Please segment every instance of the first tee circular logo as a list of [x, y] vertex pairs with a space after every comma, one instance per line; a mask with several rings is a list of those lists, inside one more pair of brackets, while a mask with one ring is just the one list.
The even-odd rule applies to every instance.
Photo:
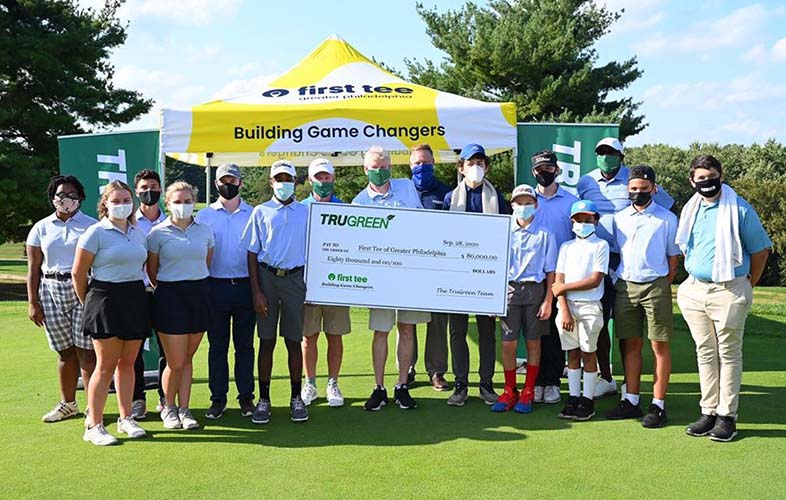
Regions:
[[289, 94], [289, 90], [285, 89], [272, 89], [264, 92], [261, 94], [265, 97], [281, 97], [286, 95]]
[[333, 280], [334, 280], [336, 276], [335, 275], [334, 273], [330, 273], [328, 276], [328, 279], [332, 281]]

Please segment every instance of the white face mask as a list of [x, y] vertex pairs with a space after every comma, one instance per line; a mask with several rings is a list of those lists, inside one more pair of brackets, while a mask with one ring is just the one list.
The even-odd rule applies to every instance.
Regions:
[[468, 181], [474, 184], [479, 184], [484, 179], [485, 173], [484, 168], [478, 165], [470, 165], [464, 167], [464, 175]]
[[107, 203], [106, 205], [109, 217], [115, 219], [126, 219], [132, 212], [133, 208], [133, 204], [119, 204]]
[[191, 216], [193, 212], [194, 204], [187, 204], [183, 203], [179, 204], [171, 203], [170, 208], [173, 218], [181, 220], [186, 219]]
[[284, 201], [288, 200], [294, 193], [295, 189], [294, 182], [280, 182], [274, 181], [272, 187], [275, 195], [279, 200]]

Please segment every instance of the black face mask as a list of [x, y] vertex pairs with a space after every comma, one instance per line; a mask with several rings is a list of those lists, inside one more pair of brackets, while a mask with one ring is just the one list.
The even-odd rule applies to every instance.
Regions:
[[239, 186], [232, 184], [219, 184], [218, 189], [219, 194], [225, 199], [230, 200], [236, 197], [239, 193]]
[[147, 206], [151, 206], [156, 205], [159, 201], [161, 195], [161, 191], [146, 190], [148, 191], [142, 191], [139, 195], [139, 199], [142, 204]]
[[536, 174], [536, 179], [538, 184], [544, 187], [551, 185], [555, 181], [556, 172], [548, 172], [544, 171]]
[[697, 193], [706, 198], [713, 198], [720, 192], [722, 183], [720, 177], [716, 177], [718, 178], [707, 179], [700, 181], [695, 182], [695, 186], [694, 188]]
[[629, 192], [628, 198], [634, 205], [640, 207], [644, 206], [648, 204], [652, 198], [652, 192]]

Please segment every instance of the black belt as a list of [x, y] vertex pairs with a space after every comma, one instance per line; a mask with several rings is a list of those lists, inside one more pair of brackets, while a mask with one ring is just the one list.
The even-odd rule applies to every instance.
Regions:
[[67, 281], [71, 280], [72, 277], [70, 272], [62, 273], [55, 272], [53, 273], [44, 273], [44, 278], [49, 279], [54, 279], [58, 281]]
[[279, 277], [282, 277], [297, 273], [298, 272], [303, 270], [305, 266], [299, 266], [294, 268], [288, 269], [282, 269], [271, 266], [261, 261], [260, 265], [262, 268], [274, 274]]
[[209, 280], [222, 283], [228, 283], [232, 285], [236, 285], [242, 283], [248, 282], [249, 278], [248, 277], [230, 278], [220, 278], [210, 277]]

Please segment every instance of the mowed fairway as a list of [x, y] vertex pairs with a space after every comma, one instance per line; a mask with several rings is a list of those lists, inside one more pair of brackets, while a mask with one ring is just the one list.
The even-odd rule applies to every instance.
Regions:
[[[601, 416], [617, 402], [613, 397], [600, 402], [595, 420], [576, 424], [556, 418], [561, 405], [537, 405], [532, 415], [493, 414], [475, 396], [461, 409], [446, 406], [447, 393], [433, 392], [421, 373], [413, 393], [420, 407], [405, 412], [392, 405], [377, 413], [363, 412], [361, 406], [373, 387], [366, 311], [353, 310], [353, 333], [346, 337], [346, 357], [340, 382], [348, 404], [342, 408], [329, 408], [324, 401], [325, 377], [318, 379], [322, 399], [310, 407], [311, 421], [294, 425], [288, 418], [289, 387], [283, 343], [278, 346], [272, 391], [274, 409], [270, 425], [256, 426], [240, 416], [235, 404], [218, 423], [203, 418], [208, 402], [206, 340], [197, 355], [192, 409], [204, 428], [193, 432], [164, 430], [153, 408], [157, 399], [153, 390], [148, 395], [149, 417], [142, 424], [151, 437], [108, 448], [96, 448], [82, 441], [82, 418], [46, 425], [39, 419], [58, 399], [54, 354], [48, 350], [43, 332], [28, 321], [25, 301], [0, 302], [0, 406], [0, 498], [551, 498], [786, 498], [786, 294], [782, 288], [757, 291], [758, 303], [749, 319], [745, 343], [745, 369], [738, 440], [727, 445], [684, 435], [683, 428], [697, 416], [699, 392], [693, 345], [684, 322], [678, 316], [671, 390], [667, 403], [671, 425], [661, 430], [644, 430], [637, 421], [610, 422]], [[644, 405], [651, 399], [650, 355], [645, 362]], [[107, 424], [117, 419], [115, 397], [109, 397]], [[389, 359], [387, 384], [391, 397], [396, 363]], [[326, 374], [322, 341], [319, 371]], [[502, 373], [498, 365], [497, 388], [501, 389]], [[79, 405], [84, 409], [84, 393], [78, 393]], [[478, 353], [472, 343], [473, 369]], [[390, 336], [391, 354], [395, 348], [395, 335]], [[116, 435], [114, 422], [109, 431]]]

